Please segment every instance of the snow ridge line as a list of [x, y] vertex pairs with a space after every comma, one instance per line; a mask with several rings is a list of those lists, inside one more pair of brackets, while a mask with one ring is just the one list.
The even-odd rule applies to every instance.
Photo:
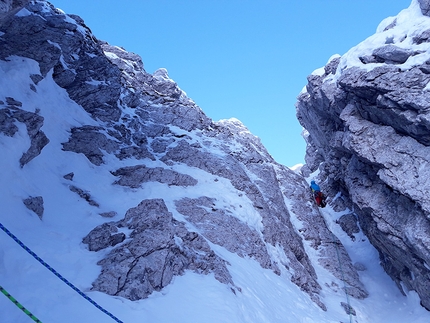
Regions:
[[[0, 222], [0, 228], [10, 237], [45, 267], [49, 270], [56, 276], [70, 287], [80, 295], [92, 304], [101, 311], [110, 317], [114, 320], [119, 323], [124, 323], [102, 307], [88, 296], [81, 291], [60, 274], [36, 254], [31, 250], [14, 235], [6, 228]], [[39, 320], [35, 322], [40, 322]]]
[[0, 285], [0, 291], [12, 302], [20, 309], [26, 314], [34, 321], [37, 323], [43, 323], [29, 311], [21, 304], [11, 295]]

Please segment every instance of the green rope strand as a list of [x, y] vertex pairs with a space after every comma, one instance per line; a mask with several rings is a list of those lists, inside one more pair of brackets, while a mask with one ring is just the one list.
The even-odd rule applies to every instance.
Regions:
[[[119, 323], [124, 323], [102, 307], [88, 296], [81, 291], [75, 286], [65, 278], [38, 256], [31, 250], [21, 241], [6, 228], [0, 223], [0, 229], [2, 230], [17, 243], [32, 256], [62, 281], [88, 301], [104, 313]], [[36, 322], [40, 322], [38, 319]]]
[[43, 323], [29, 311], [22, 305], [12, 296], [1, 286], [0, 287], [0, 291], [13, 303], [26, 314], [34, 321], [37, 323]]

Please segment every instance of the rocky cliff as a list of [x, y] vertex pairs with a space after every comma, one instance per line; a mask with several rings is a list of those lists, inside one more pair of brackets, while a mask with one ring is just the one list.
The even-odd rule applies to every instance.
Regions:
[[[0, 138], [3, 155], [0, 161], [1, 223], [21, 230], [21, 237], [31, 230], [41, 240], [50, 238], [50, 244], [67, 245], [62, 250], [67, 257], [42, 250], [44, 260], [61, 268], [73, 265], [72, 249], [86, 255], [86, 260], [79, 262], [85, 276], [97, 272], [90, 282], [84, 279], [81, 287], [134, 301], [144, 299], [156, 292], [164, 292], [175, 279], [190, 272], [213, 276], [220, 285], [237, 298], [249, 292], [249, 287], [239, 280], [230, 261], [236, 257], [257, 264], [264, 274], [269, 272], [303, 292], [318, 312], [328, 314], [325, 320], [333, 321], [331, 308], [334, 298], [344, 314], [356, 313], [348, 304], [339, 301], [352, 296], [362, 313], [369, 294], [361, 280], [366, 266], [350, 256], [342, 243], [329, 229], [337, 226], [343, 229], [356, 248], [362, 248], [366, 241], [363, 232], [379, 252], [381, 265], [403, 292], [416, 290], [424, 307], [430, 310], [430, 183], [430, 114], [429, 110], [430, 54], [430, 2], [414, 0], [409, 9], [383, 21], [374, 35], [344, 55], [332, 57], [326, 66], [309, 76], [309, 83], [298, 99], [296, 115], [306, 130], [307, 151], [306, 162], [301, 175], [274, 161], [261, 143], [240, 121], [233, 119], [214, 122], [169, 77], [165, 69], [147, 74], [140, 56], [97, 39], [79, 16], [66, 14], [46, 1], [9, 0], [0, 2]], [[317, 177], [328, 197], [328, 211], [321, 212], [312, 201], [306, 179]], [[339, 214], [335, 223], [324, 218], [324, 212]], [[68, 226], [73, 227], [78, 238], [65, 238]], [[7, 249], [0, 254], [1, 270], [6, 268], [2, 261], [9, 256]], [[38, 246], [37, 239], [28, 239], [31, 247]]]
[[[59, 216], [52, 208], [52, 190], [35, 188], [44, 185], [58, 186], [62, 194], [57, 196], [76, 214], [89, 213], [88, 223], [95, 223], [81, 238], [89, 252], [100, 253], [100, 272], [91, 289], [133, 300], [143, 299], [169, 285], [175, 276], [182, 275], [187, 271], [212, 275], [234, 293], [241, 293], [243, 287], [236, 283], [219, 248], [252, 261], [294, 283], [322, 309], [327, 309], [320, 291], [328, 286], [343, 297], [341, 286], [346, 285], [347, 294], [361, 300], [368, 295], [350, 258], [339, 240], [331, 234], [309, 195], [307, 183], [303, 177], [274, 161], [258, 139], [238, 120], [212, 121], [169, 77], [166, 70], [161, 69], [152, 74], [146, 73], [140, 56], [98, 40], [78, 16], [65, 14], [45, 1], [9, 1], [1, 8], [0, 35], [0, 57], [3, 75], [10, 85], [4, 87], [0, 101], [0, 131], [5, 144], [26, 147], [21, 156], [10, 155], [11, 168], [20, 165], [14, 174], [22, 183], [22, 189], [11, 197], [12, 202], [17, 199], [43, 221], [51, 221]], [[32, 184], [27, 172], [43, 172], [54, 175], [60, 170], [60, 176], [49, 175], [42, 184]], [[89, 184], [83, 179], [85, 172], [90, 172], [108, 186]], [[106, 203], [105, 195], [109, 190], [122, 198], [117, 204]], [[316, 268], [332, 278], [323, 285], [316, 273]], [[417, 222], [420, 209], [414, 207]], [[42, 158], [50, 164], [37, 162]]]
[[330, 203], [336, 210], [347, 210], [349, 219], [344, 216], [342, 220], [346, 223], [356, 222], [379, 252], [381, 265], [402, 291], [415, 290], [420, 296], [422, 305], [430, 310], [430, 103], [430, 35], [429, 0], [412, 1], [411, 6], [396, 17], [388, 18], [381, 23], [376, 33], [341, 57], [333, 56], [326, 66], [309, 76], [306, 88], [298, 97], [297, 110], [298, 119], [306, 130], [307, 149], [306, 164], [302, 171], [307, 176], [319, 169], [319, 178], [330, 197]]

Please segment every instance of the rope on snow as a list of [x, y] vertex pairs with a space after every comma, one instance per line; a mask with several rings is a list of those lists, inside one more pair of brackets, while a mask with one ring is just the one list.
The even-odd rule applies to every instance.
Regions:
[[[344, 289], [348, 306], [348, 312], [350, 319], [350, 323], [352, 323], [352, 317], [351, 310], [352, 308], [350, 304], [349, 295], [347, 291], [347, 288], [344, 274], [340, 257], [339, 248], [338, 244], [335, 244], [337, 256], [338, 257], [339, 265], [342, 277], [342, 280], [344, 284]], [[333, 232], [332, 235], [334, 236]], [[334, 237], [333, 238], [334, 240]]]
[[[16, 242], [26, 251], [38, 261], [45, 267], [66, 284], [80, 295], [101, 311], [110, 317], [114, 320], [119, 323], [124, 323], [102, 307], [88, 296], [81, 291], [60, 274], [43, 260], [38, 256], [23, 243], [14, 235], [6, 228], [0, 222], [0, 228], [10, 237]], [[40, 322], [38, 319], [36, 322]]]
[[35, 322], [38, 323], [43, 323], [29, 311], [12, 296], [1, 286], [0, 287], [0, 291], [13, 303], [26, 314]]
[[335, 246], [336, 251], [340, 269], [342, 280], [344, 285], [344, 289], [343, 287], [345, 293], [348, 306], [348, 312], [350, 320], [350, 323], [352, 323], [352, 317], [351, 310], [352, 308], [350, 304], [349, 293], [348, 295], [345, 277], [340, 256], [339, 245], [341, 245], [342, 244], [336, 241], [336, 237], [332, 231], [329, 228], [325, 219], [323, 215], [321, 213], [321, 215], [326, 226], [330, 232], [331, 234], [332, 242]]

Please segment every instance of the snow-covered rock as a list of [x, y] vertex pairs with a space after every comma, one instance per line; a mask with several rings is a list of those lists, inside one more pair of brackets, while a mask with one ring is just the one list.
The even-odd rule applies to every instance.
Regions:
[[[430, 1], [413, 1], [410, 7], [404, 10], [396, 17], [387, 18], [379, 27], [377, 33], [356, 46], [343, 56], [334, 58], [326, 65], [325, 73], [309, 75], [307, 89], [300, 94], [297, 105], [297, 117], [309, 134], [306, 139], [308, 144], [307, 160], [314, 161], [318, 155], [320, 163], [310, 162], [307, 166], [308, 174], [319, 168], [319, 176], [324, 188], [330, 192], [332, 199], [340, 192], [342, 196], [332, 203], [340, 208], [353, 210], [361, 228], [379, 252], [382, 266], [402, 290], [414, 290], [420, 295], [423, 306], [430, 310], [430, 203], [430, 98], [428, 87], [430, 80], [430, 44], [429, 40], [430, 19], [427, 15]], [[339, 220], [340, 224], [351, 237], [357, 229], [350, 217]]]
[[[385, 211], [393, 207], [387, 199], [377, 205], [377, 198], [400, 196], [402, 200], [397, 206], [414, 212], [415, 226], [425, 223], [421, 211], [411, 199], [427, 194], [405, 183], [408, 173], [401, 178], [390, 176], [391, 164], [400, 172], [408, 172], [401, 162], [405, 152], [420, 150], [426, 139], [419, 141], [421, 128], [410, 126], [417, 133], [398, 150], [393, 163], [381, 159], [379, 154], [389, 147], [381, 144], [377, 151], [366, 151], [366, 141], [353, 149], [370, 159], [373, 173], [359, 174], [359, 168], [348, 168], [349, 147], [360, 141], [359, 132], [382, 133], [395, 143], [402, 141], [387, 126], [374, 129], [374, 121], [358, 117], [353, 108], [336, 105], [334, 112], [330, 108], [343, 93], [336, 84], [343, 84], [358, 93], [367, 85], [348, 85], [348, 78], [338, 74], [339, 66], [345, 66], [344, 58], [336, 57], [325, 67], [325, 74], [316, 73], [312, 76], [303, 103], [318, 102], [300, 116], [303, 122], [311, 115], [325, 115], [325, 120], [308, 131], [309, 155], [302, 171], [311, 174], [320, 162], [332, 156], [332, 163], [324, 162], [325, 167], [346, 168], [352, 175], [336, 186], [342, 174], [332, 172], [333, 177], [322, 186], [330, 192], [337, 192], [341, 187], [344, 196], [331, 199], [332, 205], [322, 212], [313, 203], [306, 178], [274, 161], [260, 141], [237, 118], [213, 122], [170, 78], [166, 69], [160, 69], [152, 75], [146, 72], [140, 56], [97, 39], [78, 16], [66, 14], [45, 1], [28, 1], [6, 1], [0, 11], [0, 144], [3, 153], [0, 163], [1, 222], [15, 233], [48, 263], [67, 275], [81, 289], [115, 309], [125, 317], [156, 322], [188, 321], [271, 322], [333, 322], [354, 315], [366, 321], [369, 312], [365, 307], [378, 296], [369, 280], [370, 268], [380, 268], [351, 252], [350, 238], [356, 240], [356, 249], [365, 248], [367, 256], [374, 251], [357, 228], [356, 215], [371, 240], [376, 229], [367, 210], [379, 207], [380, 229], [393, 232], [405, 223], [384, 223]], [[96, 314], [86, 315], [87, 309], [60, 288], [64, 281], [45, 276], [44, 269], [16, 252], [14, 242], [0, 235], [5, 248], [0, 250], [0, 269], [5, 287], [30, 304], [40, 304], [35, 309], [52, 321], [77, 322], [102, 322]], [[425, 55], [426, 33], [417, 34], [416, 48], [402, 47], [393, 40], [392, 47], [364, 53], [374, 65], [373, 60], [389, 60], [389, 69]], [[336, 214], [339, 225], [347, 232], [346, 238], [333, 233], [338, 226], [327, 214]], [[345, 210], [354, 204], [360, 206], [367, 194], [372, 197], [362, 211]], [[203, 320], [191, 319], [184, 309], [191, 307]], [[425, 235], [414, 236], [426, 254]], [[351, 165], [366, 165], [357, 157], [351, 159]], [[409, 81], [426, 86], [424, 77]], [[333, 124], [352, 129], [347, 135]], [[361, 194], [347, 195], [347, 188], [356, 189]], [[404, 246], [394, 236], [388, 236], [400, 247]], [[327, 144], [339, 149], [328, 152]], [[0, 319], [4, 318], [8, 311], [0, 311]], [[195, 310], [194, 303], [202, 305], [203, 309]], [[398, 294], [388, 296], [396, 303]], [[389, 309], [381, 314], [371, 311], [386, 318]], [[334, 162], [341, 158], [342, 167]], [[317, 137], [315, 130], [325, 134]], [[391, 86], [387, 81], [381, 87]]]

